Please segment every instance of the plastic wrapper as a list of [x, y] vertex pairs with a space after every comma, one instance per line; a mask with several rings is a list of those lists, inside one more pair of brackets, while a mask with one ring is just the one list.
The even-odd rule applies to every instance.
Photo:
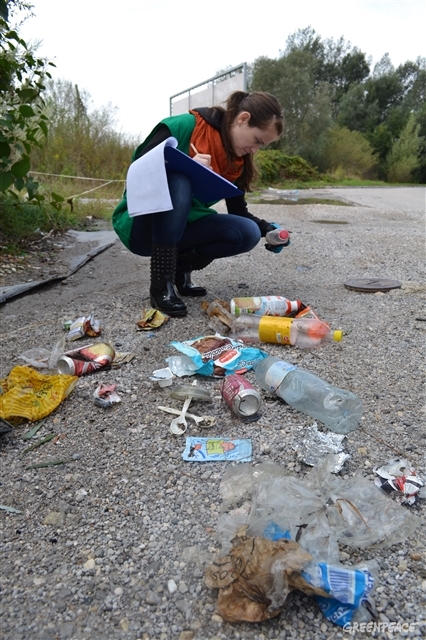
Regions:
[[19, 356], [20, 359], [24, 360], [27, 365], [39, 369], [46, 369], [55, 370], [59, 358], [64, 352], [66, 343], [65, 336], [61, 336], [61, 337], [50, 352], [48, 349], [35, 347], [26, 351]]
[[375, 467], [374, 471], [379, 477], [375, 479], [375, 484], [388, 494], [393, 494], [397, 496], [397, 501], [403, 504], [412, 505], [416, 503], [419, 497], [423, 497], [421, 491], [425, 484], [424, 480], [418, 476], [416, 472], [410, 465], [406, 459], [391, 459], [388, 464], [379, 468]]
[[314, 466], [320, 462], [324, 457], [330, 453], [336, 454], [336, 466], [332, 469], [333, 473], [337, 473], [341, 470], [346, 459], [349, 458], [349, 454], [344, 453], [342, 443], [345, 435], [330, 432], [324, 433], [318, 430], [316, 421], [312, 426], [306, 427], [299, 426], [295, 429], [300, 435], [300, 441], [294, 447], [298, 454], [299, 459], [306, 464], [310, 466]]
[[[196, 366], [195, 373], [206, 376], [222, 377], [231, 373], [243, 373], [252, 368], [254, 363], [259, 360], [267, 357], [267, 353], [257, 348], [249, 347], [241, 342], [216, 334], [216, 335], [200, 337], [182, 342], [173, 341], [169, 344], [191, 359], [192, 364]], [[187, 375], [191, 375], [195, 372], [192, 365], [188, 369]], [[185, 364], [182, 362], [181, 371], [185, 370]], [[168, 361], [170, 367], [174, 373], [171, 363]]]
[[313, 562], [311, 556], [295, 541], [291, 540], [288, 532], [281, 529], [272, 521], [261, 536], [250, 536], [247, 525], [238, 527], [231, 541], [231, 547], [228, 554], [217, 559], [205, 571], [205, 581], [208, 587], [219, 589], [217, 606], [219, 614], [228, 622], [260, 622], [276, 616], [280, 613], [291, 590], [297, 589], [310, 596], [315, 596], [324, 615], [339, 626], [343, 626], [350, 622], [359, 608], [367, 601], [374, 587], [374, 577], [366, 567], [361, 569], [349, 569]]
[[[332, 622], [342, 626], [353, 620], [363, 621], [371, 619], [370, 612], [375, 608], [371, 598], [378, 564], [372, 561], [368, 565], [345, 567], [339, 561], [339, 544], [355, 548], [373, 548], [386, 547], [406, 540], [421, 524], [421, 520], [378, 490], [374, 483], [362, 477], [344, 479], [332, 473], [336, 463], [336, 454], [329, 454], [302, 479], [288, 475], [285, 469], [273, 463], [264, 463], [256, 466], [244, 465], [226, 470], [219, 489], [223, 500], [223, 512], [217, 525], [217, 535], [222, 545], [223, 554], [232, 556], [235, 533], [240, 527], [245, 527], [246, 535], [252, 538], [265, 538], [275, 541], [285, 539], [296, 542], [312, 558], [297, 575], [292, 575], [291, 581], [280, 584], [271, 574], [263, 577], [269, 585], [265, 602], [267, 607], [280, 602], [280, 594], [269, 587], [273, 584], [286, 595], [289, 586], [315, 596], [324, 615]], [[232, 604], [219, 597], [219, 612], [226, 617]], [[260, 618], [241, 617], [240, 619], [255, 621]], [[250, 588], [244, 592], [250, 597]]]
[[159, 310], [152, 308], [142, 309], [141, 319], [137, 323], [138, 330], [142, 330], [149, 331], [158, 328], [166, 322], [170, 318]]
[[67, 375], [50, 375], [42, 374], [27, 366], [17, 366], [12, 369], [8, 376], [0, 381], [0, 417], [6, 420], [15, 420], [26, 419], [30, 421], [37, 421], [50, 414], [70, 393], [78, 381], [78, 377]]
[[[373, 482], [359, 476], [344, 479], [331, 473], [336, 464], [336, 455], [330, 454], [302, 479], [288, 475], [283, 467], [272, 463], [257, 465], [246, 465], [226, 471], [220, 486], [224, 512], [246, 500], [250, 500], [250, 510], [245, 520], [250, 526], [249, 535], [261, 535], [272, 520], [284, 531], [289, 531], [291, 538], [301, 543], [316, 561], [334, 564], [339, 560], [339, 543], [356, 548], [386, 547], [404, 541], [421, 523], [419, 518], [393, 501], [390, 497], [379, 491]], [[228, 516], [223, 527], [220, 521], [218, 527], [219, 537], [225, 548], [229, 543], [230, 520]]]
[[203, 462], [229, 460], [236, 460], [246, 462], [251, 462], [252, 451], [251, 440], [243, 439], [210, 438], [194, 437], [188, 437], [186, 440], [186, 446], [182, 456], [185, 461], [194, 462]]
[[97, 387], [93, 394], [94, 404], [102, 408], [110, 408], [113, 404], [121, 402], [121, 399], [116, 392], [117, 384], [103, 385], [105, 384], [100, 383]]

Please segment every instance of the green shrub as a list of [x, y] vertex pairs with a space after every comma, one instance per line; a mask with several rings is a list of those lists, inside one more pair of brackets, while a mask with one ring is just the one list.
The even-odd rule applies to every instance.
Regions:
[[323, 169], [334, 174], [356, 177], [367, 177], [371, 176], [372, 169], [377, 165], [377, 156], [368, 140], [358, 131], [351, 131], [345, 127], [335, 126], [327, 132], [323, 152]]
[[302, 182], [319, 179], [319, 175], [316, 169], [311, 166], [307, 161], [298, 156], [288, 156], [281, 151], [277, 150], [266, 150], [257, 152], [255, 159], [255, 163], [258, 173], [258, 183], [261, 185], [266, 185], [279, 183], [296, 180]]

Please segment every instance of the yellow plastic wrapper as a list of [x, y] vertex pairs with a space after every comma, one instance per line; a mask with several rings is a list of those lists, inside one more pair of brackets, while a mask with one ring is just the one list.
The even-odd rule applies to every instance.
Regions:
[[0, 417], [7, 420], [27, 419], [32, 422], [39, 420], [50, 414], [69, 394], [75, 386], [79, 378], [71, 375], [51, 375], [41, 374], [27, 366], [15, 366], [7, 377], [0, 380]]

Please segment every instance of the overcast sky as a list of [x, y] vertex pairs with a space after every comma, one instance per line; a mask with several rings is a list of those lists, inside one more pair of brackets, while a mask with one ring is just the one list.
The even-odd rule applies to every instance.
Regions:
[[94, 108], [110, 104], [117, 107], [117, 129], [144, 138], [158, 121], [169, 115], [169, 97], [214, 75], [218, 70], [245, 62], [250, 63], [260, 56], [277, 57], [285, 47], [287, 36], [310, 25], [319, 36], [336, 40], [342, 36], [377, 62], [385, 53], [389, 53], [394, 66], [426, 54], [426, 0], [214, 0], [58, 0], [32, 0], [35, 17], [29, 19], [20, 29], [21, 36], [28, 41], [41, 41], [39, 53], [55, 63], [54, 78], [68, 80], [91, 93]]

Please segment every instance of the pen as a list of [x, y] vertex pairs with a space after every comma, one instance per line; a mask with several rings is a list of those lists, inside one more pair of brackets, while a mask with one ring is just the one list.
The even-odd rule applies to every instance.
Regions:
[[196, 148], [194, 144], [192, 143], [190, 143], [190, 145], [195, 154], [198, 155], [199, 153]]

